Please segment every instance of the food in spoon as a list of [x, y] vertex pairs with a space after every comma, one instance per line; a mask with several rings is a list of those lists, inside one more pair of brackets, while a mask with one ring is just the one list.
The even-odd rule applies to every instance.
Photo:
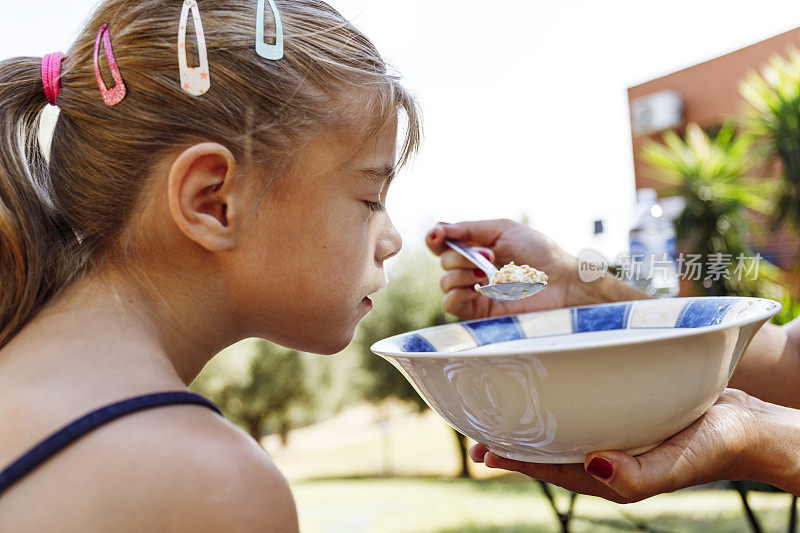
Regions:
[[[486, 287], [482, 287], [478, 284], [475, 285], [475, 290], [494, 299], [505, 300], [510, 300], [528, 297], [528, 292], [524, 290], [520, 293], [518, 288], [514, 298], [510, 294], [503, 292], [498, 285], [506, 283], [519, 283], [547, 285], [548, 277], [545, 273], [527, 265], [517, 265], [512, 261], [494, 274]], [[488, 294], [480, 289], [496, 287], [501, 290], [502, 299], [496, 296], [497, 291]], [[534, 294], [539, 291], [535, 290], [530, 295]]]
[[548, 276], [543, 272], [531, 267], [528, 265], [516, 265], [513, 261], [504, 266], [496, 273], [492, 277], [490, 281], [491, 284], [514, 282], [547, 284], [548, 280]]

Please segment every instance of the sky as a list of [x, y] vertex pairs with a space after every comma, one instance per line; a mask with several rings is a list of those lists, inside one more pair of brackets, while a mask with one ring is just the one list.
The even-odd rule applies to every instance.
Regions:
[[[390, 188], [388, 209], [407, 246], [421, 245], [425, 232], [436, 222], [498, 218], [527, 219], [533, 227], [549, 235], [571, 253], [596, 244], [591, 235], [594, 219], [605, 219], [609, 235], [603, 249], [610, 256], [625, 249], [635, 193], [626, 88], [718, 56], [800, 26], [798, 3], [781, 0], [672, 0], [668, 2], [618, 1], [460, 0], [333, 0], [329, 1], [372, 39], [420, 102], [425, 120], [425, 140], [420, 153]], [[67, 48], [95, 2], [86, 0], [40, 0], [35, 3], [0, 0], [0, 59], [20, 55], [42, 55]]]

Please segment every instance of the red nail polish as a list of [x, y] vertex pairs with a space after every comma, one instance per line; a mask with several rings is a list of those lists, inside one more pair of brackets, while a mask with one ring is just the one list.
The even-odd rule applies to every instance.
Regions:
[[431, 240], [435, 240], [436, 236], [436, 229], [434, 229], [428, 234], [428, 238]]
[[481, 279], [486, 278], [486, 275], [484, 271], [479, 268], [474, 268], [473, 271], [473, 275], [477, 278]]
[[606, 459], [599, 457], [594, 457], [586, 468], [588, 473], [596, 477], [606, 480], [610, 479], [613, 474], [613, 463], [612, 463]]
[[491, 261], [491, 256], [488, 251], [483, 250], [479, 250], [478, 253], [485, 257], [487, 260]]

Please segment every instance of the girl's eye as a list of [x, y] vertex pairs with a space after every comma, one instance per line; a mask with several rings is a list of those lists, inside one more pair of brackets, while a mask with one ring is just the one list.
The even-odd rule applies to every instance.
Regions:
[[372, 212], [378, 212], [383, 211], [385, 210], [385, 206], [380, 202], [365, 201], [365, 203]]

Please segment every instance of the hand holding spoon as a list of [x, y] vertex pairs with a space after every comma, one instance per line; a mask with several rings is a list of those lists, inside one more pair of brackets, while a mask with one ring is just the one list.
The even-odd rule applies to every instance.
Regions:
[[[475, 288], [485, 296], [500, 301], [513, 301], [532, 296], [546, 287], [546, 284], [529, 282], [506, 282], [502, 283], [490, 284], [480, 287]], [[447, 238], [444, 243], [463, 256], [483, 271], [487, 276], [489, 280], [499, 271], [490, 261], [470, 247], [459, 241]]]

